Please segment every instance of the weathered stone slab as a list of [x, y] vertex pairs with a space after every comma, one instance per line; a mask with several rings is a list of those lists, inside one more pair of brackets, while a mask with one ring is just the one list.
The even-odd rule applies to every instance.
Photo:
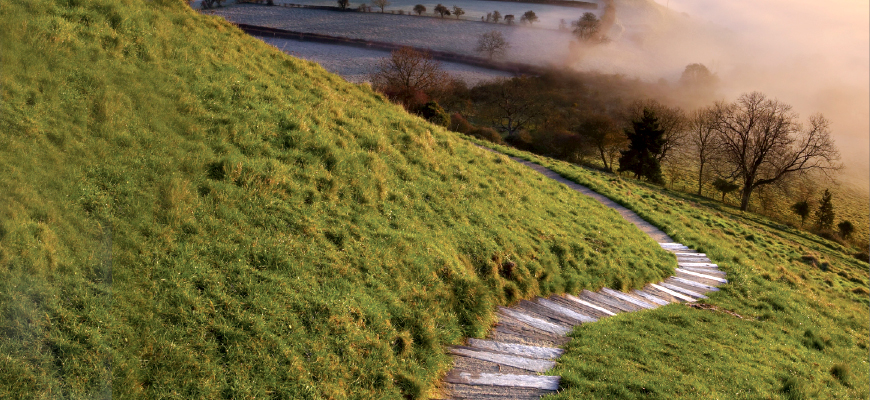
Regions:
[[537, 298], [535, 301], [543, 307], [547, 307], [555, 312], [565, 315], [570, 318], [586, 323], [593, 322], [597, 321], [597, 318], [577, 312], [547, 299], [541, 298]]
[[667, 300], [644, 291], [640, 290], [634, 290], [633, 293], [650, 301], [660, 305], [667, 305], [671, 303]]
[[560, 377], [554, 376], [519, 375], [511, 374], [483, 373], [456, 372], [452, 372], [445, 377], [446, 382], [461, 384], [517, 387], [541, 389], [554, 391], [558, 390], [559, 386]]
[[606, 315], [612, 316], [617, 314], [611, 311], [604, 308], [581, 299], [576, 297], [569, 294], [565, 294], [564, 297], [565, 298], [572, 301], [582, 305], [596, 310]]
[[555, 366], [555, 362], [549, 360], [545, 360], [534, 358], [530, 358], [487, 351], [480, 350], [472, 348], [459, 346], [455, 346], [448, 349], [451, 354], [468, 357], [514, 367], [534, 372], [544, 372]]
[[533, 317], [521, 312], [505, 307], [499, 307], [499, 311], [509, 316], [540, 330], [558, 335], [567, 335], [570, 329], [544, 320], [539, 318]]
[[692, 270], [683, 268], [679, 268], [675, 271], [705, 279], [722, 283], [728, 283], [728, 280], [717, 276], [709, 275]]
[[663, 287], [690, 297], [697, 299], [705, 299], [708, 298], [704, 295], [695, 291], [694, 291], [671, 284], [664, 282], [658, 284]]
[[604, 288], [600, 291], [604, 294], [614, 297], [618, 298], [624, 301], [629, 302], [637, 306], [642, 308], [649, 309], [656, 308], [658, 305], [637, 299], [624, 293], [608, 288]]
[[688, 302], [694, 302], [696, 299], [680, 293], [674, 291], [668, 288], [655, 284], [650, 283], [648, 286], [654, 289], [664, 293], [673, 297], [680, 300]]
[[481, 349], [524, 357], [552, 360], [556, 359], [564, 353], [563, 349], [548, 347], [532, 346], [519, 344], [499, 342], [495, 341], [470, 338], [467, 342], [468, 346]]

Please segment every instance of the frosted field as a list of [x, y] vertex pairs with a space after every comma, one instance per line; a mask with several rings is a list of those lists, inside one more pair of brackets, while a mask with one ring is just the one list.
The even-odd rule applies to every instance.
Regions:
[[[387, 51], [371, 50], [348, 46], [299, 41], [273, 38], [259, 38], [267, 43], [292, 56], [316, 62], [329, 71], [341, 76], [349, 81], [357, 83], [369, 81], [368, 75], [375, 70], [378, 62], [391, 54]], [[442, 62], [442, 68], [453, 77], [461, 79], [470, 85], [498, 77], [511, 77], [509, 73], [474, 67], [456, 63]]]
[[[540, 21], [533, 25], [553, 29], [558, 29], [560, 19], [564, 19], [569, 23], [580, 18], [584, 12], [592, 12], [598, 15], [603, 11], [603, 5], [599, 5], [599, 9], [591, 9], [555, 6], [554, 5], [477, 0], [441, 1], [431, 2], [427, 0], [390, 0], [391, 4], [385, 8], [385, 12], [402, 10], [412, 14], [415, 4], [423, 4], [427, 10], [423, 15], [433, 16], [435, 6], [440, 3], [452, 10], [453, 5], [461, 7], [465, 12], [462, 19], [479, 21], [481, 17], [495, 10], [499, 11], [503, 15], [514, 14], [517, 24], [522, 14], [530, 10], [535, 12]], [[333, 0], [280, 0], [275, 3], [288, 3], [309, 5], [336, 6], [337, 2]], [[365, 2], [358, 0], [351, 0], [350, 8], [355, 8], [364, 3], [372, 7], [372, 12], [380, 12], [379, 8], [371, 6], [371, 2]], [[598, 3], [594, 0], [589, 0], [586, 2]], [[452, 16], [444, 18], [456, 18]]]
[[230, 21], [290, 30], [386, 42], [450, 52], [479, 56], [475, 49], [479, 35], [494, 30], [501, 31], [512, 45], [505, 55], [507, 60], [539, 65], [563, 64], [568, 56], [568, 48], [573, 36], [569, 33], [553, 30], [448, 19], [372, 13], [341, 12], [298, 8], [270, 7], [243, 4], [211, 10], [206, 13], [222, 16]]

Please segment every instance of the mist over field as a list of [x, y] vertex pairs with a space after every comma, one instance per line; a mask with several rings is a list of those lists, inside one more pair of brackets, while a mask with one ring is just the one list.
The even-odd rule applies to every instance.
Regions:
[[623, 74], [649, 80], [665, 79], [675, 83], [685, 66], [691, 63], [703, 63], [721, 78], [717, 98], [731, 102], [741, 93], [757, 90], [793, 106], [804, 121], [812, 113], [821, 112], [832, 121], [832, 131], [846, 167], [846, 179], [867, 189], [870, 172], [870, 82], [870, 55], [867, 50], [870, 46], [870, 6], [865, 0], [837, 0], [830, 2], [815, 2], [807, 0], [744, 0], [721, 2], [702, 0], [658, 0], [658, 4], [639, 0], [616, 0], [617, 24], [609, 33], [613, 41], [610, 45], [584, 49], [567, 61], [573, 68]]

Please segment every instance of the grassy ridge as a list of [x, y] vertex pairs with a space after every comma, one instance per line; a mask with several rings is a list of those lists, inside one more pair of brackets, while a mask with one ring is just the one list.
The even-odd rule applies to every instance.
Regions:
[[288, 57], [215, 18], [201, 16], [176, 1], [61, 0], [57, 1], [13, 0], [0, 2], [0, 284], [0, 398], [116, 397], [181, 398], [392, 398], [422, 396], [450, 363], [441, 346], [488, 329], [494, 306], [532, 295], [601, 287], [634, 287], [669, 274], [675, 261], [613, 212], [500, 156], [492, 155], [391, 105], [367, 87], [350, 84], [312, 64]]
[[573, 337], [553, 374], [561, 375], [566, 390], [554, 398], [635, 398], [639, 399], [706, 398], [866, 398], [870, 393], [867, 356], [870, 327], [867, 311], [870, 295], [868, 288], [868, 265], [853, 258], [849, 249], [816, 236], [702, 198], [645, 185], [500, 146], [499, 150], [538, 162], [625, 205], [664, 230], [676, 240], [705, 253], [727, 273], [730, 282], [704, 302], [717, 307], [712, 311], [673, 305], [650, 311], [622, 315], [574, 329]]

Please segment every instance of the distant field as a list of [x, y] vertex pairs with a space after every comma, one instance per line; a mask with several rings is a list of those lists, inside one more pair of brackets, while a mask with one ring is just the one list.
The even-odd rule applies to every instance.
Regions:
[[[377, 68], [379, 60], [389, 57], [390, 51], [370, 50], [348, 46], [272, 38], [259, 38], [290, 55], [316, 62], [325, 69], [341, 76], [351, 82], [359, 83], [368, 81], [368, 75]], [[481, 81], [501, 77], [508, 77], [513, 75], [504, 72], [475, 67], [457, 63], [441, 62], [442, 68], [452, 76], [473, 85]]]
[[[440, 2], [452, 10], [453, 5], [461, 7], [466, 14], [461, 17], [462, 19], [479, 21], [480, 17], [497, 10], [503, 15], [514, 14], [518, 21], [520, 16], [527, 11], [534, 11], [539, 18], [539, 22], [534, 25], [557, 30], [560, 18], [570, 22], [580, 18], [584, 12], [592, 12], [598, 14], [603, 10], [600, 6], [598, 10], [565, 7], [553, 5], [495, 1], [461, 0], [460, 1]], [[428, 9], [424, 15], [433, 15], [434, 8], [439, 2], [407, 0], [391, 0], [391, 5], [385, 8], [386, 12], [402, 10], [406, 12], [411, 12], [416, 4], [422, 4]], [[278, 3], [287, 3], [313, 5], [335, 6], [337, 1], [327, 0], [286, 0]], [[364, 3], [371, 6], [371, 2], [364, 2], [356, 0], [351, 2], [351, 8], [355, 8]], [[380, 10], [373, 7], [373, 12], [380, 12]]]
[[[333, 11], [248, 5], [240, 5], [212, 10], [207, 13], [222, 16], [231, 22], [244, 23], [304, 32], [318, 33], [360, 39], [366, 39], [471, 55], [479, 55], [475, 50], [477, 38], [484, 33], [494, 30], [501, 31], [512, 45], [505, 57], [511, 61], [542, 65], [561, 62], [567, 57], [569, 44], [573, 37], [570, 33], [549, 30], [499, 24], [476, 23], [452, 19], [426, 18], [374, 13], [343, 13]], [[570, 11], [577, 10], [565, 8]]]

